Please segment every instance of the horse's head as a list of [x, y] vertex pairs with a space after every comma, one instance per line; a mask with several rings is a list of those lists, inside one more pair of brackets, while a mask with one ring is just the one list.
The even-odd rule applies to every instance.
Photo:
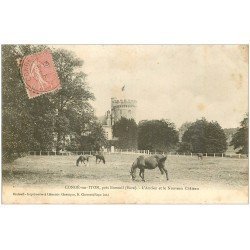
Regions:
[[136, 174], [136, 169], [133, 169], [131, 168], [130, 174], [132, 178], [133, 182], [135, 180]]
[[138, 161], [135, 161], [132, 165], [130, 172], [130, 174], [132, 178], [132, 180], [135, 180], [136, 176], [136, 170], [137, 166], [136, 162]]

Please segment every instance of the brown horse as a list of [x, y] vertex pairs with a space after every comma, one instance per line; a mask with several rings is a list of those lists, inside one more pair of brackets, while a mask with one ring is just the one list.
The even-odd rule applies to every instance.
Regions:
[[90, 156], [88, 155], [82, 155], [77, 159], [76, 164], [77, 167], [81, 161], [81, 165], [83, 162], [85, 165], [85, 161], [89, 162], [89, 160]]
[[[99, 163], [102, 161], [104, 164], [106, 163], [103, 153], [100, 151], [95, 154], [96, 160], [96, 164]], [[98, 161], [99, 159], [99, 162]]]
[[165, 162], [167, 158], [166, 156], [160, 154], [156, 154], [148, 157], [143, 156], [139, 156], [134, 162], [132, 165], [130, 173], [132, 177], [132, 180], [135, 180], [136, 175], [136, 169], [138, 168], [140, 171], [139, 176], [141, 177], [142, 181], [145, 181], [144, 177], [144, 173], [145, 169], [149, 169], [150, 170], [154, 169], [158, 167], [160, 169], [161, 173], [162, 174], [166, 173], [166, 178], [168, 181], [168, 174], [167, 170], [165, 166]]
[[203, 158], [203, 154], [201, 153], [197, 153], [198, 159], [199, 161], [199, 159], [202, 160]]

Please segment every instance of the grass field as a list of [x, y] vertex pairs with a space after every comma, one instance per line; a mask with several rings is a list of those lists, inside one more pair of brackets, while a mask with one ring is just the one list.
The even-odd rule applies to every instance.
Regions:
[[[110, 184], [119, 182], [124, 183], [133, 183], [129, 174], [131, 165], [137, 156], [136, 155], [116, 154], [105, 154], [106, 164], [96, 164], [93, 156], [90, 160], [89, 164], [76, 167], [75, 163], [78, 156], [27, 156], [16, 160], [12, 163], [8, 164], [3, 164], [2, 173], [3, 184], [7, 184], [18, 187], [33, 186], [51, 186], [72, 185], [86, 183], [90, 184], [93, 182], [110, 182]], [[145, 179], [147, 184], [168, 183], [168, 185], [194, 185], [210, 187], [218, 187], [226, 189], [232, 189], [244, 187], [248, 185], [248, 159], [239, 159], [204, 157], [202, 161], [195, 157], [185, 156], [169, 156], [166, 163], [169, 174], [169, 182], [166, 181], [165, 175], [161, 175], [159, 169], [145, 171]], [[136, 183], [142, 183], [137, 173]]]

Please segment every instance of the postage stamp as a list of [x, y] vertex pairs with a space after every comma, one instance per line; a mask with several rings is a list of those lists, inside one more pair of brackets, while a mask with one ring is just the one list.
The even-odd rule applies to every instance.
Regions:
[[52, 55], [48, 49], [39, 53], [29, 55], [24, 57], [21, 62], [21, 72], [23, 79], [27, 92], [29, 98], [33, 98], [41, 95], [47, 93], [60, 89], [61, 87], [57, 72], [55, 68], [53, 60]]

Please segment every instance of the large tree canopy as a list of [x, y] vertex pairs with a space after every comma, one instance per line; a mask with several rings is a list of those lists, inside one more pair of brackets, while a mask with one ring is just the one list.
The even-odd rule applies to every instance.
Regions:
[[103, 146], [106, 147], [108, 142], [107, 141], [104, 131], [101, 124], [95, 120], [93, 121], [91, 121], [89, 125], [86, 128], [86, 132], [83, 132], [80, 138], [80, 150], [85, 151], [99, 151]]
[[175, 128], [174, 124], [166, 120], [146, 120], [140, 122], [138, 128], [138, 148], [142, 150], [150, 150], [163, 151], [165, 152], [171, 150], [178, 142], [178, 133]]
[[123, 149], [137, 149], [137, 125], [134, 119], [129, 119], [122, 117], [120, 120], [113, 125], [113, 135], [118, 138], [118, 140], [116, 144], [117, 147]]
[[94, 96], [90, 91], [86, 81], [86, 76], [81, 70], [83, 61], [77, 57], [70, 51], [59, 49], [52, 49], [53, 57], [62, 88], [55, 92], [50, 93], [31, 99], [28, 98], [20, 73], [17, 61], [27, 55], [47, 49], [47, 46], [31, 45], [4, 45], [2, 48], [2, 97], [3, 103], [2, 107], [3, 125], [3, 151], [4, 155], [9, 156], [14, 153], [19, 153], [26, 152], [30, 150], [51, 150], [56, 133], [56, 145], [57, 149], [62, 148], [65, 140], [65, 136], [74, 134], [78, 142], [74, 144], [80, 146], [80, 141], [81, 135], [85, 132], [87, 125], [91, 122], [97, 122], [92, 108], [89, 101], [94, 100]]
[[222, 153], [226, 151], [227, 147], [226, 137], [224, 132], [220, 125], [216, 122], [209, 122], [205, 120], [207, 119], [202, 118], [204, 119], [198, 120], [195, 122], [187, 129], [183, 135], [182, 139], [182, 143], [186, 143], [184, 144], [189, 146], [188, 152], [190, 149], [195, 153]]
[[186, 131], [192, 124], [191, 122], [187, 122], [183, 123], [180, 127], [178, 131], [179, 133], [179, 141], [182, 141], [182, 137], [183, 135]]
[[230, 145], [234, 146], [234, 149], [239, 149], [238, 152], [239, 153], [244, 154], [248, 154], [248, 113], [245, 118], [241, 121], [240, 126], [240, 127], [237, 131], [233, 136], [232, 140], [230, 143]]

